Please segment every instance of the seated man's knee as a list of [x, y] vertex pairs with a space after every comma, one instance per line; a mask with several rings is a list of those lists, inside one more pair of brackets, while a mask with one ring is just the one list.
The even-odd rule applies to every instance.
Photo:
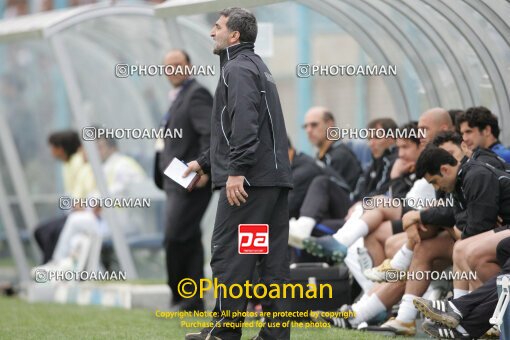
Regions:
[[402, 208], [399, 206], [392, 206], [388, 207], [381, 207], [381, 213], [383, 217], [384, 220], [395, 220], [400, 218], [401, 216]]
[[453, 251], [453, 262], [456, 263], [464, 262], [466, 258], [467, 254], [467, 244], [466, 240], [459, 240], [454, 244]]
[[310, 184], [311, 187], [325, 187], [327, 188], [329, 184], [329, 176], [323, 175], [319, 175], [314, 178]]

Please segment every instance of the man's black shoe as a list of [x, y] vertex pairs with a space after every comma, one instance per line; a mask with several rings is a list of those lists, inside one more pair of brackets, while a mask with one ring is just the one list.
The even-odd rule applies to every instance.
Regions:
[[446, 326], [450, 328], [454, 328], [458, 326], [462, 318], [462, 317], [451, 308], [448, 301], [438, 300], [431, 301], [424, 299], [420, 297], [416, 297], [413, 301], [414, 306], [427, 318]]

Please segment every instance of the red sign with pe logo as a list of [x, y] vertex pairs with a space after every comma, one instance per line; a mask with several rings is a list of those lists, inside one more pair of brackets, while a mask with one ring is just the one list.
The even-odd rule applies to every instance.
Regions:
[[269, 250], [269, 224], [240, 224], [238, 227], [238, 248], [239, 254], [268, 254]]

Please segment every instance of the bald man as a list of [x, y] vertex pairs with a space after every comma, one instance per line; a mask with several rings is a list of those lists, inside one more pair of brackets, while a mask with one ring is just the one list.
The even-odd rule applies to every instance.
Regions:
[[420, 139], [421, 145], [423, 147], [432, 141], [439, 132], [448, 131], [454, 131], [454, 125], [451, 119], [451, 117], [448, 111], [442, 108], [436, 107], [438, 108], [433, 108], [426, 111], [420, 116], [418, 124], [418, 128], [425, 131], [425, 137]]
[[327, 129], [335, 126], [335, 122], [334, 117], [330, 110], [324, 107], [311, 107], [305, 116], [305, 122], [303, 126], [307, 134], [309, 140], [317, 149], [317, 159], [321, 161], [324, 165], [334, 169], [339, 176], [349, 185], [350, 191], [355, 189], [356, 183], [362, 172], [361, 165], [352, 151], [341, 141], [329, 140], [327, 134]]
[[[169, 94], [170, 103], [169, 109], [163, 118], [160, 127], [174, 132], [176, 128], [182, 130], [182, 138], [167, 138], [157, 142], [156, 150], [155, 180], [157, 185], [167, 193], [165, 241], [166, 261], [168, 276], [168, 283], [173, 293], [171, 304], [175, 309], [184, 310], [204, 310], [203, 301], [199, 299], [182, 299], [177, 290], [177, 285], [182, 278], [191, 278], [198, 282], [203, 276], [204, 257], [201, 236], [200, 222], [210, 200], [212, 194], [208, 184], [209, 180], [208, 176], [202, 176], [195, 190], [189, 192], [162, 174], [168, 165], [174, 157], [185, 162], [196, 159], [203, 151], [209, 148], [212, 105], [212, 97], [207, 89], [189, 75], [181, 73], [167, 76], [173, 88]], [[190, 59], [187, 53], [182, 50], [172, 50], [165, 55], [164, 63], [174, 68], [191, 66]]]

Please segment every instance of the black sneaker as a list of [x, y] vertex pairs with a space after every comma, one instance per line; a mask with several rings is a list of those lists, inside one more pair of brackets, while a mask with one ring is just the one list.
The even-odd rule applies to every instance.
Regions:
[[431, 319], [432, 321], [437, 322], [450, 328], [454, 328], [457, 327], [462, 319], [462, 317], [451, 308], [448, 302], [449, 301], [437, 300], [430, 301], [419, 297], [413, 299], [414, 306], [427, 318]]
[[471, 339], [472, 337], [467, 334], [461, 333], [454, 328], [449, 328], [427, 320], [423, 322], [422, 327], [425, 333], [433, 337], [440, 339]]
[[193, 333], [187, 333], [185, 336], [185, 340], [221, 340], [221, 338], [215, 336], [210, 334], [211, 330], [211, 328], [205, 328], [200, 331], [201, 332]]

